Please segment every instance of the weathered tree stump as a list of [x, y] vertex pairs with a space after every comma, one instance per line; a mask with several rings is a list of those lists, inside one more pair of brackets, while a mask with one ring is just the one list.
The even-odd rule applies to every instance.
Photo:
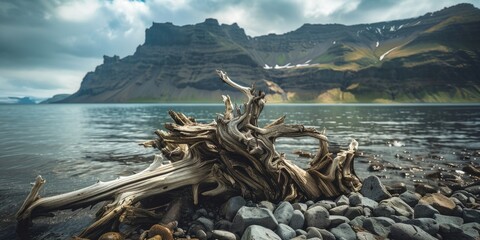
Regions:
[[[258, 120], [265, 104], [264, 93], [253, 88], [240, 86], [234, 82], [222, 71], [216, 71], [222, 81], [246, 95], [247, 99], [242, 110], [233, 107], [229, 96], [222, 96], [226, 109], [224, 114], [218, 116], [216, 120], [210, 123], [199, 123], [181, 113], [168, 111], [175, 123], [165, 123], [166, 131], [156, 130], [157, 139], [143, 143], [144, 147], [153, 147], [159, 149], [164, 157], [171, 162], [162, 165], [163, 159], [162, 155], [157, 155], [153, 163], [145, 170], [136, 174], [107, 182], [101, 182], [85, 188], [55, 196], [41, 198], [37, 195], [45, 182], [39, 175], [30, 193], [16, 215], [19, 225], [25, 225], [34, 217], [46, 214], [56, 210], [81, 208], [105, 201], [110, 201], [97, 215], [96, 221], [81, 233], [80, 237], [97, 236], [117, 224], [136, 215], [143, 216], [149, 215], [148, 211], [138, 208], [136, 204], [141, 200], [168, 192], [175, 189], [191, 186], [194, 202], [198, 203], [198, 195], [213, 196], [229, 193], [238, 193], [251, 200], [290, 201], [304, 199], [316, 199], [322, 197], [331, 197], [357, 190], [362, 186], [354, 171], [353, 164], [354, 155], [358, 144], [354, 139], [347, 150], [339, 152], [334, 159], [328, 151], [328, 141], [325, 135], [313, 128], [307, 128], [302, 125], [284, 125], [284, 116], [263, 127], [258, 127]], [[311, 137], [319, 140], [319, 148], [311, 160], [309, 169], [303, 170], [285, 158], [285, 154], [276, 152], [275, 145], [276, 139], [286, 137]], [[200, 192], [201, 186], [216, 186]]]

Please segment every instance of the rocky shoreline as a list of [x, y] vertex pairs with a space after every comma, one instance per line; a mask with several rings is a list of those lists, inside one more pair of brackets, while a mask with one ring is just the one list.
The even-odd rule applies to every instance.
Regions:
[[480, 185], [472, 185], [460, 190], [448, 191], [425, 187], [417, 187], [415, 191], [410, 191], [405, 188], [387, 189], [378, 177], [370, 176], [364, 180], [361, 191], [340, 196], [336, 199], [290, 203], [286, 202], [275, 203], [264, 201], [255, 203], [247, 200], [240, 196], [232, 197], [221, 205], [216, 205], [187, 210], [183, 209], [180, 223], [175, 222], [165, 225], [156, 224], [146, 231], [141, 230], [129, 236], [111, 232], [103, 235], [99, 239], [199, 239], [240, 240], [259, 240], [276, 239], [280, 240], [323, 239], [327, 240], [342, 239], [349, 240], [360, 239], [364, 240], [375, 239], [480, 239], [480, 206], [479, 202], [480, 190]]

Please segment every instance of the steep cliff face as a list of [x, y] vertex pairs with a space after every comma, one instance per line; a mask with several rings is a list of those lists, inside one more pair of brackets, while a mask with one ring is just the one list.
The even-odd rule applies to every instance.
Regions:
[[86, 75], [78, 92], [67, 98], [64, 102], [121, 102], [166, 101], [180, 102], [199, 101], [218, 101], [221, 92], [230, 90], [218, 82], [214, 70], [220, 68], [228, 71], [231, 77], [247, 85], [255, 83], [269, 94], [270, 101], [345, 102], [425, 102], [480, 101], [480, 10], [468, 4], [462, 4], [433, 13], [428, 13], [418, 18], [349, 26], [334, 24], [306, 24], [294, 31], [280, 35], [273, 34], [251, 38], [237, 24], [225, 25], [212, 18], [196, 25], [176, 26], [170, 23], [154, 23], [146, 32], [145, 44], [139, 46], [134, 54], [122, 59], [104, 56], [104, 63]]

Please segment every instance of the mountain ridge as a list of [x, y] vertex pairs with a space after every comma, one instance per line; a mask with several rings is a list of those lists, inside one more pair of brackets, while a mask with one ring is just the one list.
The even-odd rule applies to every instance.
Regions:
[[214, 19], [207, 19], [201, 23], [191, 25], [177, 26], [170, 23], [154, 23], [146, 31], [145, 42], [137, 48], [134, 54], [124, 58], [104, 56], [104, 63], [85, 76], [79, 90], [61, 102], [217, 102], [223, 92], [236, 97], [240, 96], [218, 81], [214, 70], [220, 68], [227, 71], [233, 80], [246, 85], [254, 84], [267, 93], [267, 100], [275, 102], [480, 102], [480, 10], [469, 4], [460, 4], [414, 18], [367, 24], [348, 25], [334, 24], [305, 24], [295, 30], [282, 34], [272, 34], [250, 38], [238, 24], [220, 24]]

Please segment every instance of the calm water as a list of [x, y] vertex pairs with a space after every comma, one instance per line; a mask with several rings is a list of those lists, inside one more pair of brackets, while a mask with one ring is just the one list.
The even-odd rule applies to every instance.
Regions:
[[[205, 105], [105, 104], [0, 106], [0, 223], [0, 239], [13, 237], [14, 225], [13, 213], [17, 210], [28, 193], [35, 176], [40, 174], [48, 181], [41, 195], [56, 194], [87, 186], [99, 180], [110, 180], [122, 175], [128, 175], [145, 168], [156, 151], [138, 146], [140, 142], [155, 138], [153, 131], [162, 127], [164, 122], [170, 122], [167, 112], [170, 108], [196, 118], [199, 122], [209, 122], [224, 110], [222, 105]], [[378, 161], [386, 166], [387, 170], [374, 173], [390, 181], [401, 181], [411, 184], [415, 181], [428, 181], [423, 175], [436, 170], [451, 171], [461, 169], [464, 163], [473, 162], [479, 163], [480, 158], [480, 105], [270, 105], [265, 108], [260, 125], [264, 125], [283, 115], [287, 115], [286, 123], [302, 124], [320, 129], [326, 128], [331, 144], [335, 148], [347, 146], [353, 137], [361, 144], [355, 167], [357, 174], [364, 177], [373, 173], [368, 171], [369, 162]], [[32, 230], [37, 239], [63, 237], [69, 236], [91, 220], [84, 217], [85, 211], [60, 212], [58, 218], [37, 219]], [[317, 142], [307, 138], [294, 139], [278, 139], [277, 149], [301, 166], [306, 166], [308, 160], [294, 157], [291, 151], [300, 150], [314, 152]], [[61, 223], [70, 220], [78, 222], [75, 226]]]

